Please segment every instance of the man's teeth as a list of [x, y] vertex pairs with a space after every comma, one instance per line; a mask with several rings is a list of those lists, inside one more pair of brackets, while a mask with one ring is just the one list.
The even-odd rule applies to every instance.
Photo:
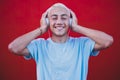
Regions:
[[55, 27], [56, 29], [61, 30], [64, 28], [62, 27]]

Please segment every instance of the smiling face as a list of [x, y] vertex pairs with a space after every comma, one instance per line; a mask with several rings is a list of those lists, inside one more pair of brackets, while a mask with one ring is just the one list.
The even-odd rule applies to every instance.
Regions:
[[63, 7], [56, 7], [52, 8], [48, 14], [48, 16], [50, 23], [50, 29], [52, 33], [53, 36], [60, 36], [58, 37], [63, 36], [67, 35], [68, 30], [69, 26], [70, 12], [66, 9]]

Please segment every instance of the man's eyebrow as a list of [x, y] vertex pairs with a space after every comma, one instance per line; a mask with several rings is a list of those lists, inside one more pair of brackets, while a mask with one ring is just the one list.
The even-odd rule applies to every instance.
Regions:
[[[51, 14], [51, 18], [53, 16], [58, 16], [57, 14], [53, 14], [52, 16]], [[62, 14], [60, 16], [69, 16], [66, 14]]]
[[53, 14], [52, 16], [51, 14], [51, 18], [53, 16], [57, 16], [57, 14]]
[[60, 16], [69, 16], [67, 14], [63, 14]]

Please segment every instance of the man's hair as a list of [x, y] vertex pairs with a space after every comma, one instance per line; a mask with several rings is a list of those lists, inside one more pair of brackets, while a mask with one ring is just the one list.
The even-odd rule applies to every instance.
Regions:
[[57, 3], [53, 4], [49, 9], [48, 7], [47, 12], [50, 12], [50, 10], [56, 7], [60, 7], [65, 8], [69, 13], [70, 11], [70, 9], [68, 7], [61, 3]]

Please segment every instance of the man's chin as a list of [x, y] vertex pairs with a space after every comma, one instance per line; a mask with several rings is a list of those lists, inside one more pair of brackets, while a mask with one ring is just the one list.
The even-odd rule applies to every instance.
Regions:
[[66, 35], [62, 33], [57, 33], [53, 35], [57, 37], [62, 37]]

